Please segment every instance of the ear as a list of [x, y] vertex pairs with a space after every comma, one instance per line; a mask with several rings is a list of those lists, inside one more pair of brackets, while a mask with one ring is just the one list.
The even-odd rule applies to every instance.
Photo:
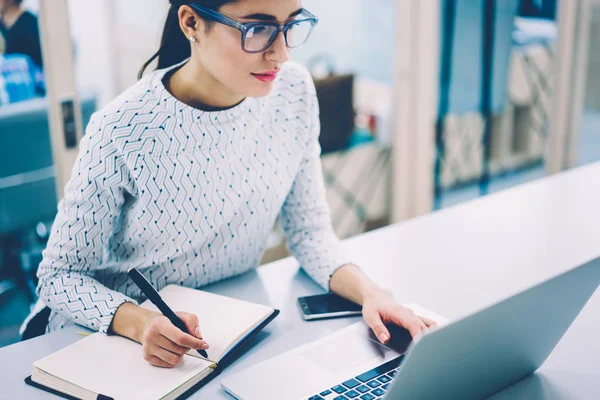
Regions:
[[182, 5], [178, 10], [178, 16], [180, 27], [182, 31], [188, 39], [194, 38], [194, 40], [199, 40], [199, 33], [203, 32], [205, 24], [204, 22], [189, 5]]

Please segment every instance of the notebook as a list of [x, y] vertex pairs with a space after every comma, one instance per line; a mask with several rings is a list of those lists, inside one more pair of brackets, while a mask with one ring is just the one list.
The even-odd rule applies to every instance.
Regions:
[[[172, 310], [194, 313], [198, 316], [203, 338], [211, 346], [207, 351], [208, 358], [201, 357], [196, 350], [191, 350], [185, 354], [182, 361], [177, 367], [170, 369], [154, 367], [143, 359], [143, 348], [138, 342], [122, 337], [95, 333], [68, 346], [46, 357], [34, 362], [32, 376], [26, 379], [27, 383], [71, 399], [175, 399], [182, 395], [196, 390], [205, 384], [227, 366], [250, 339], [278, 315], [279, 311], [270, 307], [175, 285], [168, 285], [158, 292]], [[158, 311], [151, 302], [147, 301], [139, 306]]]

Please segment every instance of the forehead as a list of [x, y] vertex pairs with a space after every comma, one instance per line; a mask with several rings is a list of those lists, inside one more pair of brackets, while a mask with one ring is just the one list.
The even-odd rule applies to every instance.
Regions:
[[302, 0], [239, 0], [232, 3], [228, 3], [220, 8], [221, 12], [232, 17], [239, 18], [255, 14], [262, 14], [272, 16], [279, 22], [283, 22], [287, 20], [291, 14], [302, 8]]

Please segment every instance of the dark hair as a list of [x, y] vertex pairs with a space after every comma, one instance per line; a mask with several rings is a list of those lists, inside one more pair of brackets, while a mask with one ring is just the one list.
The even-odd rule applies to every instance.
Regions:
[[[160, 46], [157, 52], [147, 61], [143, 65], [137, 74], [140, 80], [146, 68], [151, 64], [154, 59], [158, 57], [158, 64], [157, 69], [165, 68], [176, 64], [190, 57], [190, 47], [187, 39], [181, 30], [179, 24], [178, 11], [180, 6], [190, 3], [190, 1], [182, 0], [170, 0], [170, 5], [163, 31]], [[197, 0], [193, 2], [215, 11], [219, 11], [220, 7], [229, 3], [235, 2], [237, 0]]]

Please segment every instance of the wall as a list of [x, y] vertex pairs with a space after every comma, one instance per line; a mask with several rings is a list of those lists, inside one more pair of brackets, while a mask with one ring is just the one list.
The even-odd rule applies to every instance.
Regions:
[[[95, 90], [98, 94], [98, 107], [104, 106], [128, 87], [135, 83], [138, 70], [146, 59], [157, 50], [167, 8], [167, 0], [129, 0], [125, 1], [111, 0], [68, 0], [72, 39], [74, 44], [76, 80], [79, 90]], [[32, 11], [39, 9], [37, 0], [26, 0], [25, 5]]]
[[74, 60], [77, 86], [79, 90], [95, 90], [98, 95], [98, 107], [102, 107], [117, 95], [116, 80], [117, 69], [113, 62], [116, 54], [113, 45], [113, 32], [111, 28], [114, 18], [113, 0], [96, 1], [92, 0], [68, 0], [69, 15], [74, 49]]
[[144, 62], [152, 56], [158, 49], [169, 3], [165, 0], [128, 0], [115, 2], [115, 27], [117, 38], [118, 71], [117, 86], [120, 92], [136, 82], [138, 71]]
[[376, 0], [377, 5], [373, 7], [373, 1], [363, 0], [303, 0], [303, 6], [318, 17], [320, 21], [308, 43], [292, 51], [292, 58], [305, 64], [314, 56], [318, 54], [325, 54], [334, 59], [338, 72], [354, 71], [361, 77], [392, 84], [394, 72], [394, 0]]

